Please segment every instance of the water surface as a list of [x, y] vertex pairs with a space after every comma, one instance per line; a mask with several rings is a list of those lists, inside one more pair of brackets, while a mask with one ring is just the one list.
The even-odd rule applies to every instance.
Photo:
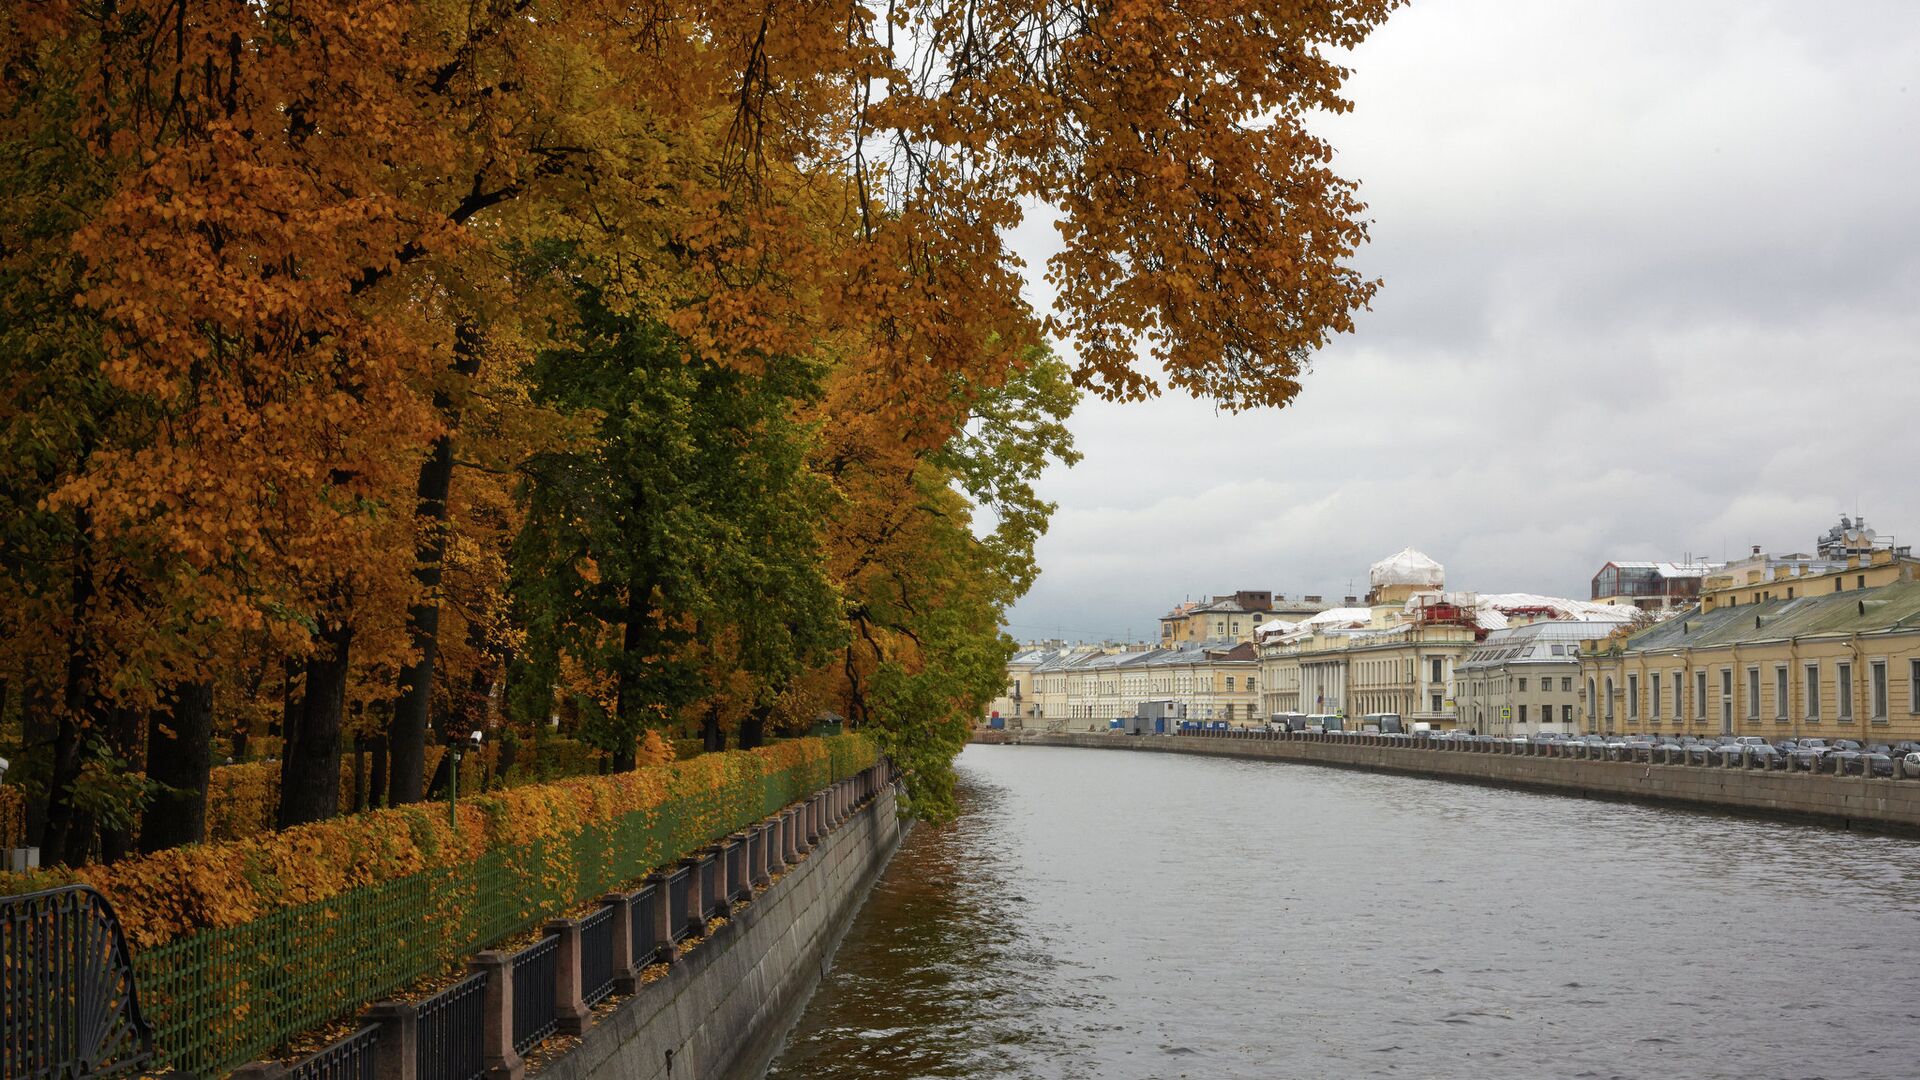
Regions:
[[1418, 779], [1267, 762], [1060, 748], [971, 746], [960, 758], [963, 816], [950, 827], [914, 830], [862, 911], [769, 1077], [786, 1080], [946, 1077], [1920, 1077], [1920, 845], [1913, 840]]

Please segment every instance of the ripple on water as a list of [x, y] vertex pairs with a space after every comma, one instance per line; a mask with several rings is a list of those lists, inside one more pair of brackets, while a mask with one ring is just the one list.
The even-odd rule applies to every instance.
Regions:
[[915, 829], [872, 894], [769, 1076], [780, 1079], [1420, 1076], [1907, 1077], [1920, 1072], [1920, 971], [1905, 944], [1920, 927], [1920, 848], [1904, 839], [1379, 775], [1265, 763], [1031, 747], [971, 747], [960, 757], [962, 816], [947, 827]]

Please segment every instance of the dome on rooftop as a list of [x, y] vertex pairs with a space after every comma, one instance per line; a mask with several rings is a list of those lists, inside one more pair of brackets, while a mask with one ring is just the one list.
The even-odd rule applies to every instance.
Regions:
[[1369, 581], [1374, 589], [1397, 585], [1407, 585], [1437, 588], [1443, 587], [1445, 582], [1443, 565], [1411, 547], [1372, 564]]

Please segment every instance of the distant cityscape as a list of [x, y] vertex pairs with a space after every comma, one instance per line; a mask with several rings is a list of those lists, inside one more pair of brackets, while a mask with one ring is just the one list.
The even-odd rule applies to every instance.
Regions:
[[1518, 593], [1451, 591], [1442, 564], [1411, 547], [1372, 563], [1365, 597], [1296, 596], [1249, 589], [1176, 604], [1160, 618], [1158, 641], [1088, 645], [1046, 640], [1025, 642], [1009, 661], [1005, 692], [990, 705], [986, 723], [1014, 731], [1099, 731], [1148, 715], [1162, 721], [1257, 727], [1295, 717], [1389, 717], [1403, 724], [1510, 736], [1626, 732], [1792, 737], [1865, 731], [1875, 739], [1920, 738], [1920, 561], [1859, 519], [1845, 516], [1818, 536], [1812, 551], [1772, 554], [1757, 546], [1737, 561], [1608, 561], [1593, 574], [1587, 600]]

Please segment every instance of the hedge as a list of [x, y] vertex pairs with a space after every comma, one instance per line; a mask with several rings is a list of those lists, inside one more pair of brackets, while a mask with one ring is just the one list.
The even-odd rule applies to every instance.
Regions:
[[71, 881], [90, 883], [112, 901], [132, 947], [140, 991], [166, 1066], [205, 1075], [227, 1071], [306, 1031], [574, 905], [589, 900], [876, 762], [876, 748], [861, 735], [789, 741], [752, 750], [716, 753], [624, 773], [525, 786], [460, 801], [456, 827], [445, 804], [422, 804], [349, 816], [237, 841], [186, 846], [103, 866], [6, 876], [0, 892], [23, 892]]

